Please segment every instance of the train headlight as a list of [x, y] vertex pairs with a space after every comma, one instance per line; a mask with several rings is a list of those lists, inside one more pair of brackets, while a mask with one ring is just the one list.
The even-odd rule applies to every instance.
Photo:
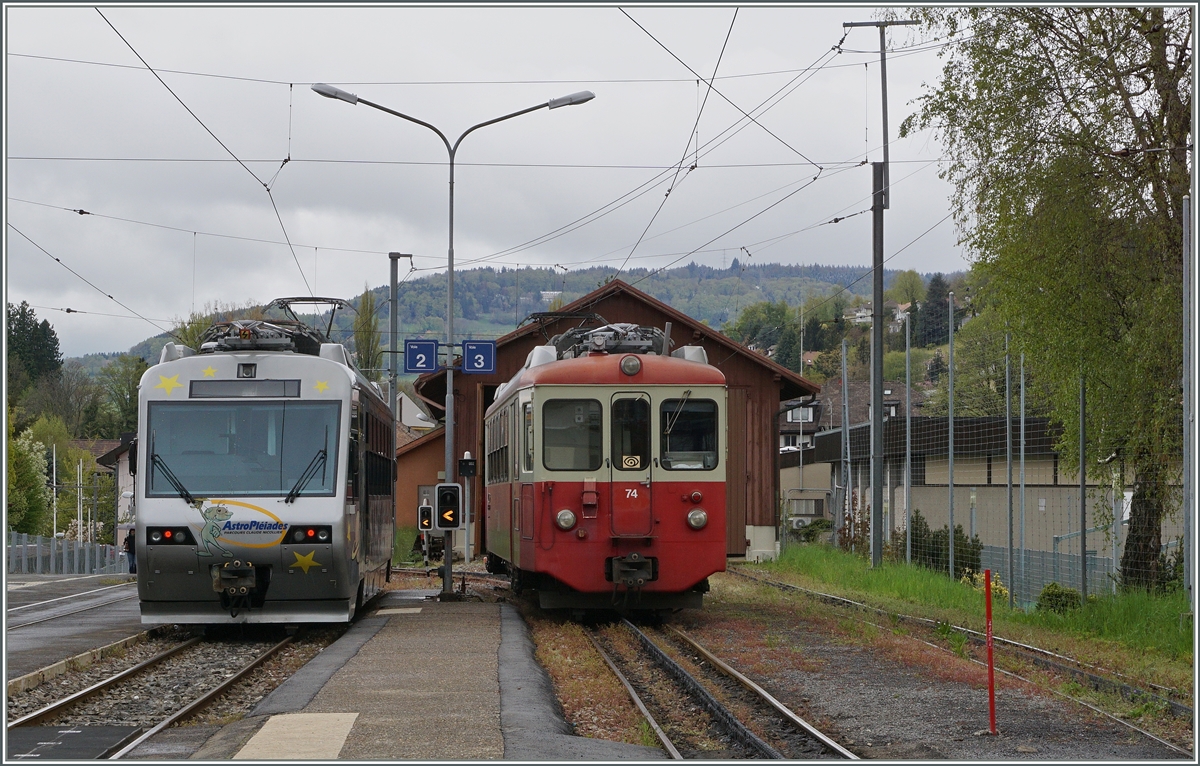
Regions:
[[317, 533], [317, 538], [322, 542], [328, 542], [331, 533], [327, 530], [323, 529]]
[[699, 508], [695, 508], [688, 512], [687, 517], [687, 522], [690, 527], [697, 530], [704, 528], [707, 524], [708, 516], [706, 511]]
[[620, 365], [621, 371], [630, 376], [637, 374], [640, 370], [642, 365], [640, 360], [637, 356], [630, 355], [622, 358]]
[[158, 531], [154, 531], [150, 533], [150, 542], [155, 543], [162, 541], [162, 533]]
[[297, 529], [294, 534], [293, 537], [296, 542], [302, 542], [305, 538], [305, 530], [301, 529]]
[[556, 517], [556, 522], [559, 528], [565, 531], [573, 528], [576, 523], [576, 517], [573, 511], [568, 509], [564, 509], [559, 511]]

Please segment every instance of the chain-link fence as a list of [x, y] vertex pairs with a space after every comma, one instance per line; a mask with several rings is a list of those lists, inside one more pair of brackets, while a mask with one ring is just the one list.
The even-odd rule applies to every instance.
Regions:
[[[911, 369], [912, 387], [901, 381], [884, 383], [882, 510], [884, 557], [963, 577], [989, 568], [1010, 590], [1015, 606], [1031, 607], [1051, 582], [1081, 594], [1116, 593], [1123, 585], [1162, 590], [1183, 584], [1182, 454], [1170, 448], [1155, 454], [1126, 454], [1103, 439], [1107, 421], [1123, 413], [1088, 411], [1086, 391], [1105, 382], [1080, 380], [1079, 406], [1070, 413], [1060, 389], [1055, 400], [1046, 381], [1036, 381], [1024, 356], [1010, 349], [1007, 334], [967, 323], [956, 335], [953, 348], [943, 348], [930, 364]], [[850, 551], [869, 553], [872, 486], [870, 444], [869, 385], [826, 380], [819, 407], [834, 409], [813, 439], [813, 462], [828, 468], [832, 533], [825, 538]], [[1078, 467], [1082, 461], [1087, 476], [1081, 485]]]

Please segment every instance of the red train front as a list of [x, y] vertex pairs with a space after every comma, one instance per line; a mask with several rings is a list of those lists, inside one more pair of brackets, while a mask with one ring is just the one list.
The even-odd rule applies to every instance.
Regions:
[[485, 422], [485, 467], [488, 570], [510, 572], [514, 590], [535, 589], [542, 608], [653, 610], [699, 607], [709, 575], [726, 569], [725, 460], [727, 449], [725, 380], [699, 347], [684, 347], [667, 356], [661, 329], [611, 323], [601, 328], [573, 330], [532, 351], [524, 367], [498, 391]]

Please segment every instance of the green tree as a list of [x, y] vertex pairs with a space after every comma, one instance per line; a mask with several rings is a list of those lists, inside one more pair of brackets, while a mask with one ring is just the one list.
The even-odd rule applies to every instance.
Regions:
[[47, 374], [57, 372], [62, 365], [62, 356], [59, 349], [59, 340], [53, 328], [46, 320], [38, 321], [36, 314], [24, 300], [20, 305], [7, 304], [7, 349], [9, 359], [18, 361], [31, 382]]
[[1179, 383], [1181, 374], [1182, 198], [1189, 188], [1192, 93], [1191, 7], [1048, 7], [1014, 6], [959, 9], [924, 8], [915, 12], [927, 33], [950, 36], [941, 81], [921, 98], [919, 112], [904, 122], [901, 133], [933, 127], [952, 157], [942, 174], [952, 185], [954, 214], [972, 258], [986, 277], [988, 306], [1006, 320], [1031, 372], [1048, 392], [1052, 417], [1064, 427], [1058, 453], [1066, 470], [1078, 470], [1078, 398], [1081, 377], [1087, 388], [1087, 470], [1096, 471], [1097, 460], [1117, 452], [1136, 476], [1129, 531], [1120, 574], [1127, 587], [1156, 588], [1163, 575], [1159, 558], [1162, 520], [1175, 506], [1182, 437]]
[[353, 323], [353, 332], [355, 349], [357, 353], [357, 363], [360, 369], [368, 379], [377, 382], [382, 379], [383, 369], [382, 359], [383, 355], [382, 340], [379, 328], [379, 315], [374, 296], [368, 286], [364, 284], [364, 291], [359, 300], [356, 314]]
[[101, 427], [100, 418], [103, 392], [101, 386], [86, 373], [78, 360], [72, 360], [55, 373], [43, 375], [21, 400], [21, 408], [29, 418], [56, 416], [63, 421], [74, 438], [96, 436], [96, 430]]
[[116, 358], [101, 370], [98, 377], [103, 390], [104, 399], [110, 414], [112, 425], [108, 437], [117, 438], [121, 432], [136, 431], [138, 411], [138, 387], [142, 375], [150, 366], [140, 357], [129, 354], [125, 354]]
[[925, 300], [926, 290], [924, 280], [916, 270], [908, 270], [899, 273], [895, 276], [889, 289], [885, 294], [885, 299], [892, 300], [898, 304], [915, 303]]
[[206, 311], [203, 313], [192, 311], [186, 319], [181, 318], [176, 319], [170, 333], [175, 342], [191, 348], [195, 351], [199, 351], [202, 335], [212, 326], [215, 310], [206, 304]]
[[947, 329], [949, 325], [948, 312], [949, 286], [941, 273], [935, 273], [931, 279], [925, 297], [915, 318], [911, 342], [916, 346], [937, 346], [949, 342]]
[[799, 334], [793, 323], [789, 323], [781, 335], [774, 357], [775, 361], [786, 368], [795, 372], [800, 372], [800, 341]]
[[10, 411], [6, 426], [7, 450], [7, 487], [6, 526], [10, 530], [38, 535], [49, 530], [49, 510], [51, 499], [51, 491], [47, 485], [45, 446], [34, 439], [31, 432], [27, 430], [15, 439], [13, 432], [13, 418]]

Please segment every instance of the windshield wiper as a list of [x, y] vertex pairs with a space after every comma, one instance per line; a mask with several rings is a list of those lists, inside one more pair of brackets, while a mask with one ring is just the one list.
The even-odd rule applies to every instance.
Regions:
[[284, 503], [293, 503], [299, 494], [312, 479], [316, 475], [317, 471], [323, 469], [325, 465], [327, 452], [325, 448], [321, 448], [317, 452], [297, 481], [285, 498]]
[[157, 468], [168, 482], [182, 499], [190, 505], [195, 505], [195, 499], [168, 467], [163, 459], [154, 451], [151, 455], [151, 462], [153, 467]]
[[664, 435], [669, 437], [683, 410], [691, 394], [691, 390], [685, 390], [673, 417], [669, 418], [664, 430]]

